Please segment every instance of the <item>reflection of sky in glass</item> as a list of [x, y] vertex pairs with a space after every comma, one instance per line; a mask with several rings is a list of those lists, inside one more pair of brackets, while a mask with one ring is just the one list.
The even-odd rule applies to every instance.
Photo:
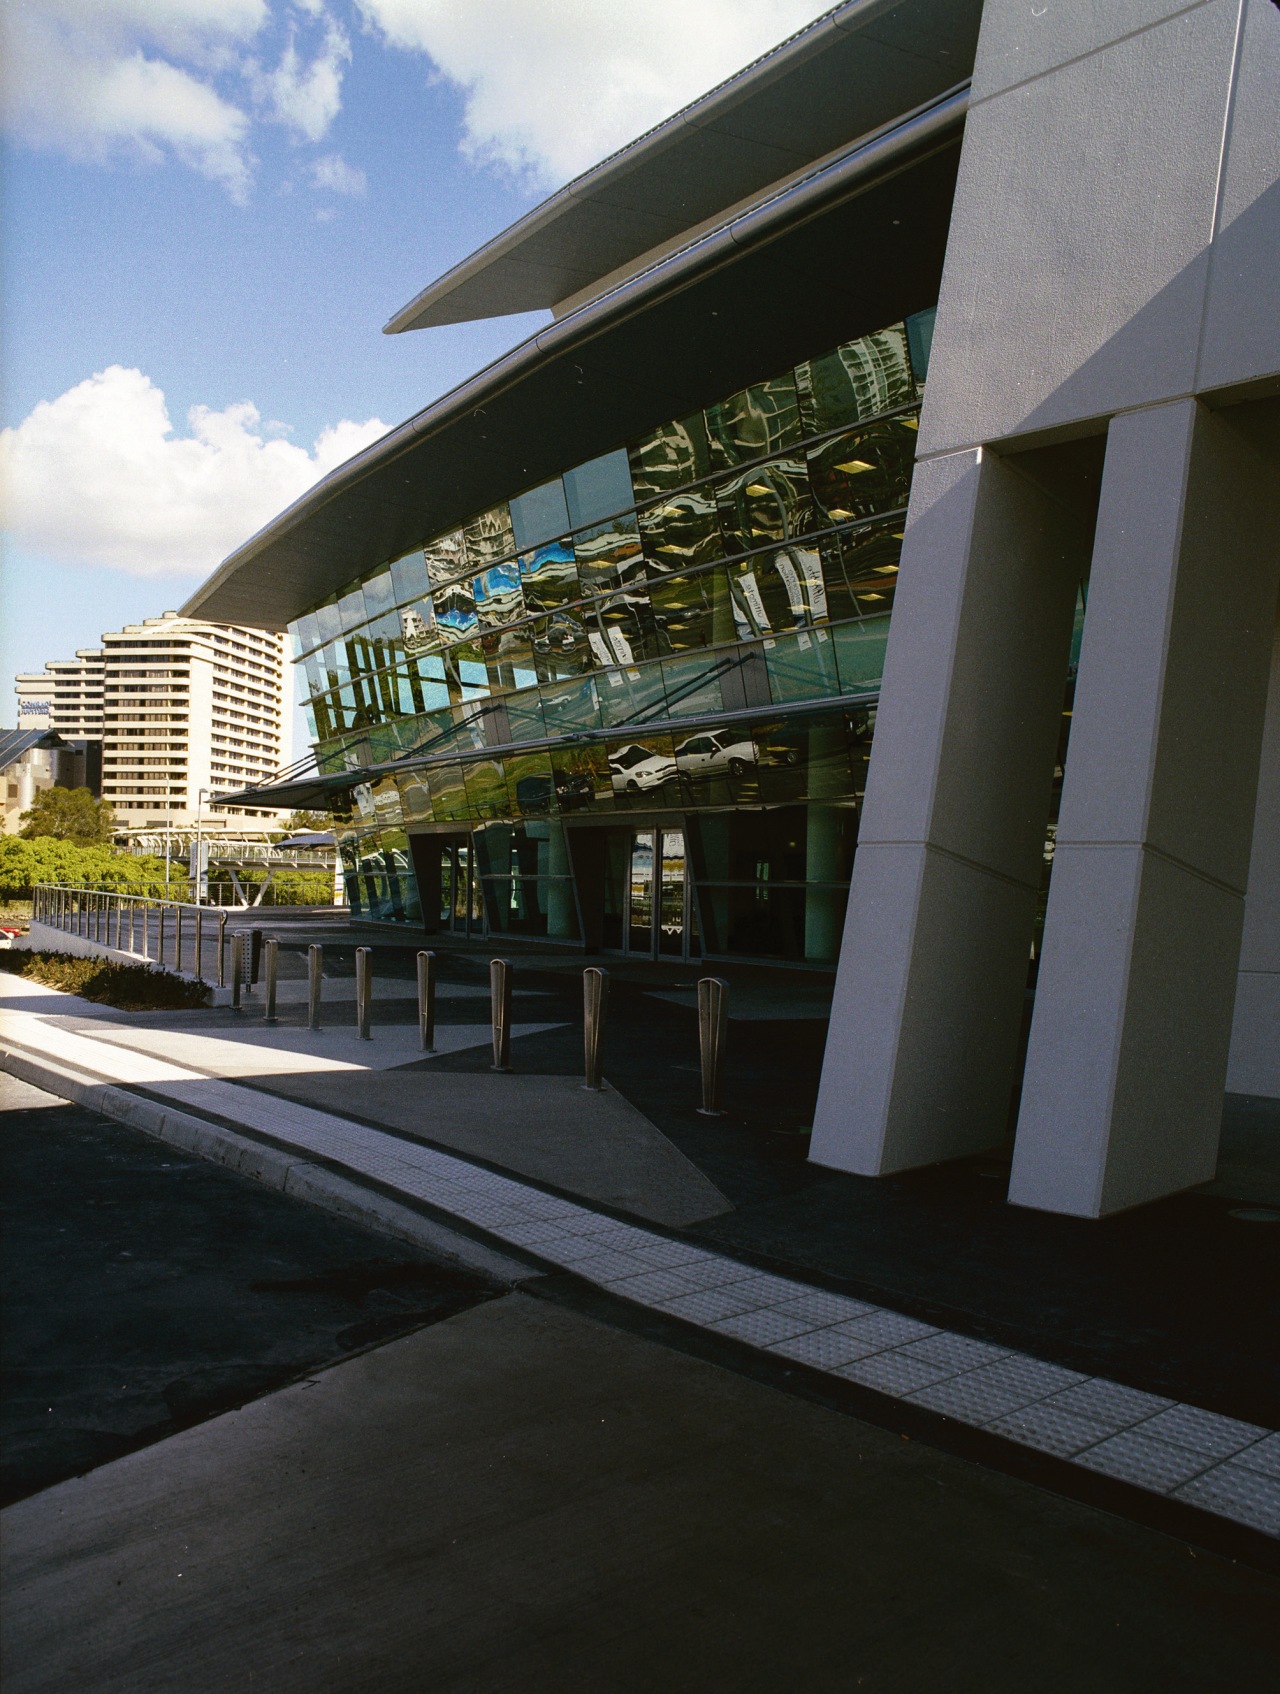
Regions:
[[459, 583], [451, 588], [438, 591], [433, 598], [433, 611], [435, 626], [439, 630], [442, 641], [455, 642], [469, 638], [477, 628], [477, 618], [474, 600], [468, 587]]
[[474, 579], [473, 586], [475, 602], [482, 628], [495, 628], [512, 622], [525, 615], [518, 564], [514, 559], [490, 568]]

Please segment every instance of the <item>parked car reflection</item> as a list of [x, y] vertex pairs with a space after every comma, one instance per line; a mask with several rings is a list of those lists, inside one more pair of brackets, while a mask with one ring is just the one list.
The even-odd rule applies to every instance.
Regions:
[[611, 751], [608, 756], [612, 786], [616, 794], [648, 791], [660, 787], [677, 775], [677, 765], [673, 756], [636, 743], [632, 743]]
[[757, 753], [753, 741], [737, 729], [699, 733], [676, 745], [675, 754], [678, 769], [694, 780], [727, 774], [738, 778], [757, 763]]

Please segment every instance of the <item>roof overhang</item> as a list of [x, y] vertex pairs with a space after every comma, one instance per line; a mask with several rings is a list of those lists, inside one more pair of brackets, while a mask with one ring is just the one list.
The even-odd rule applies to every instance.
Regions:
[[847, 0], [703, 97], [570, 183], [429, 286], [387, 323], [386, 334], [550, 307], [553, 311], [645, 264], [763, 192], [783, 186], [856, 137], [869, 135], [971, 76], [983, 0]]
[[183, 607], [186, 616], [279, 629], [356, 578], [502, 499], [763, 376], [934, 303], [938, 296], [967, 99], [967, 85], [869, 141], [857, 143], [819, 169], [544, 329], [327, 476], [227, 559]]

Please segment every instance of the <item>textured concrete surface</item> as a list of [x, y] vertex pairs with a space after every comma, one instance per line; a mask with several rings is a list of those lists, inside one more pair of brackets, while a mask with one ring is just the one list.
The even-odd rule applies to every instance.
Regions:
[[262, 1077], [259, 1085], [303, 1103], [331, 1112], [346, 1112], [395, 1129], [401, 1129], [580, 1196], [671, 1227], [692, 1224], [732, 1210], [724, 1194], [638, 1110], [610, 1086], [600, 1093], [587, 1092], [575, 1076], [443, 1071], [428, 1062], [370, 1073]]
[[277, 1694], [382, 1694], [692, 1690], [994, 1694], [1252, 1694], [1275, 1685], [1274, 1583], [1186, 1546], [543, 1303], [515, 1294], [393, 1342], [286, 1390], [10, 1508], [4, 1515], [6, 1686], [11, 1694], [210, 1694], [261, 1687]]

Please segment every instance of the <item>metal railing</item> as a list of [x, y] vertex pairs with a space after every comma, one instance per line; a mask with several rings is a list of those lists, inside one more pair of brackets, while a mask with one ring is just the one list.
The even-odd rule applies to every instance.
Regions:
[[150, 962], [226, 987], [226, 909], [141, 895], [52, 884], [37, 884], [33, 890], [32, 922], [144, 962]]

